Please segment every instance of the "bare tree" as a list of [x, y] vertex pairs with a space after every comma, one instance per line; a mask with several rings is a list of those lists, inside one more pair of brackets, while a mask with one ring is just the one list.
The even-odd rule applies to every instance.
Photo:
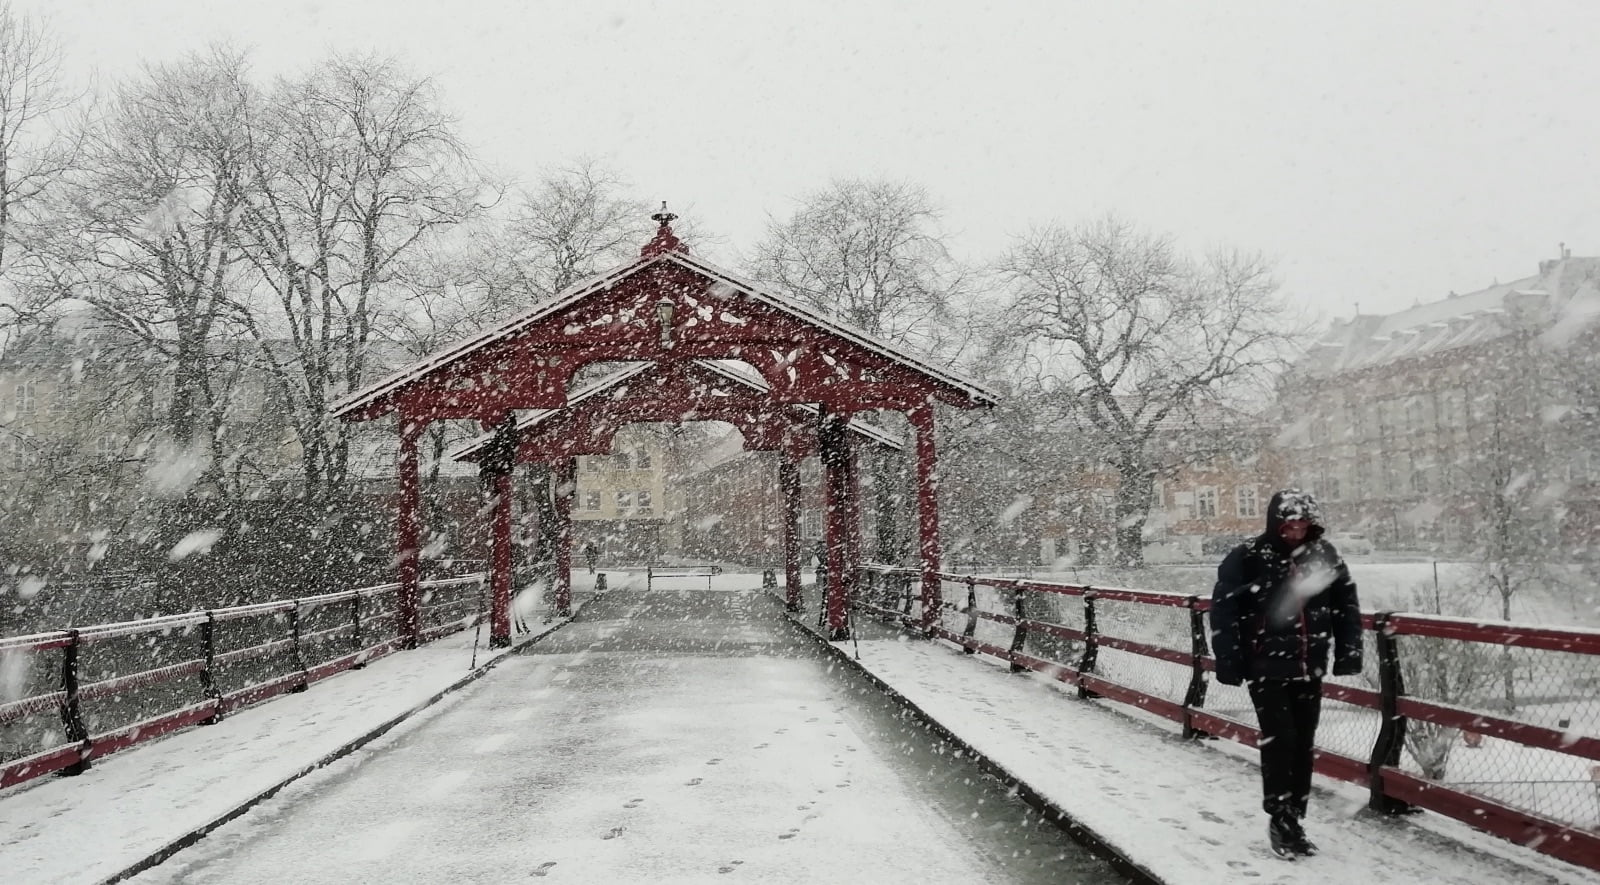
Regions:
[[[1470, 705], [1493, 683], [1498, 669], [1493, 650], [1478, 643], [1428, 637], [1408, 636], [1399, 645], [1399, 663], [1406, 694], [1438, 703]], [[1460, 733], [1458, 729], [1419, 719], [1411, 719], [1406, 722], [1405, 745], [1427, 778], [1441, 781], [1446, 775], [1448, 762]], [[1451, 588], [1443, 595], [1436, 584], [1415, 586], [1410, 593], [1410, 610], [1460, 616], [1470, 613], [1460, 605], [1466, 588]], [[1367, 676], [1368, 683], [1377, 688], [1377, 676]], [[1446, 597], [1456, 601], [1447, 607], [1444, 603]]]
[[627, 195], [627, 183], [593, 159], [581, 159], [545, 174], [534, 189], [522, 195], [505, 230], [510, 279], [491, 290], [490, 307], [504, 294], [512, 294], [519, 303], [510, 304], [511, 312], [526, 309], [531, 300], [543, 300], [604, 268], [633, 258], [651, 233], [648, 203]]
[[481, 212], [482, 181], [429, 80], [406, 73], [393, 60], [335, 57], [302, 79], [280, 82], [253, 128], [252, 186], [241, 216], [247, 234], [244, 251], [270, 295], [246, 323], [261, 348], [260, 359], [290, 415], [301, 453], [303, 493], [312, 500], [342, 487], [347, 476], [352, 428], [327, 416], [330, 403], [368, 380], [371, 349], [378, 335], [413, 338], [396, 281], [408, 257]]
[[[766, 233], [747, 262], [749, 274], [819, 311], [866, 333], [950, 363], [959, 358], [964, 345], [972, 341], [971, 325], [963, 314], [970, 288], [969, 272], [952, 258], [939, 228], [939, 212], [924, 188], [903, 182], [842, 177], [800, 199], [797, 208], [785, 220], [770, 219]], [[874, 451], [867, 472], [877, 518], [876, 558], [891, 563], [910, 553], [909, 528], [906, 522], [907, 480], [899, 462], [884, 452]]]
[[249, 157], [248, 124], [256, 96], [247, 79], [244, 56], [219, 47], [170, 65], [155, 65], [117, 88], [104, 118], [90, 122], [84, 138], [84, 172], [71, 180], [64, 221], [51, 247], [54, 284], [38, 297], [57, 306], [88, 303], [99, 321], [116, 328], [127, 349], [124, 374], [118, 380], [130, 398], [144, 399], [166, 438], [193, 457], [219, 461], [218, 429], [226, 403], [225, 376], [218, 368], [232, 356], [216, 345], [243, 315], [237, 289], [242, 269], [237, 220], [243, 203]]
[[933, 350], [947, 337], [952, 304], [967, 287], [967, 273], [953, 260], [938, 229], [938, 211], [923, 188], [906, 183], [863, 179], [836, 179], [825, 189], [805, 196], [786, 221], [772, 220], [748, 263], [751, 274], [825, 313], [884, 340]]
[[1203, 412], [1227, 405], [1229, 393], [1261, 379], [1283, 365], [1293, 334], [1268, 263], [1257, 255], [1220, 251], [1198, 261], [1183, 256], [1170, 239], [1148, 234], [1117, 218], [1107, 218], [1077, 227], [1046, 226], [1020, 238], [998, 264], [999, 276], [1009, 290], [1009, 311], [1003, 329], [1019, 372], [1052, 403], [1062, 430], [1087, 437], [1098, 459], [1116, 470], [1115, 515], [1119, 565], [1138, 566], [1143, 564], [1143, 532], [1160, 466], [1153, 449], [1159, 433], [1195, 422]]
[[60, 118], [77, 100], [62, 84], [60, 68], [63, 56], [62, 49], [42, 23], [18, 14], [9, 2], [0, 2], [0, 270], [6, 269], [13, 256], [12, 246], [22, 235], [22, 229], [34, 220], [34, 206], [42, 201], [46, 191], [57, 183], [74, 164], [77, 143], [62, 130]]

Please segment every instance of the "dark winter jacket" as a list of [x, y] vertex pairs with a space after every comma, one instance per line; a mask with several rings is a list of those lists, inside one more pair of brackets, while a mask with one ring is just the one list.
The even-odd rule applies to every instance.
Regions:
[[[1267, 532], [1230, 552], [1219, 566], [1210, 612], [1211, 634], [1218, 682], [1231, 685], [1258, 679], [1319, 679], [1327, 672], [1330, 641], [1334, 648], [1333, 675], [1356, 675], [1362, 670], [1362, 643], [1359, 605], [1355, 585], [1344, 562], [1333, 545], [1325, 539], [1314, 499], [1303, 491], [1287, 490], [1275, 494], [1267, 510]], [[1278, 529], [1288, 519], [1306, 519], [1312, 524], [1303, 543], [1291, 550]]]

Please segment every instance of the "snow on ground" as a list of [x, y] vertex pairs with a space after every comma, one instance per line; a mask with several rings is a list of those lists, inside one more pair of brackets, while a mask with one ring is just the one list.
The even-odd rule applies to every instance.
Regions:
[[[193, 829], [204, 826], [385, 723], [409, 712], [469, 675], [474, 655], [480, 668], [505, 652], [486, 649], [487, 636], [468, 631], [445, 637], [419, 649], [398, 653], [312, 685], [307, 691], [283, 696], [232, 715], [215, 725], [191, 728], [154, 742], [95, 760], [89, 771], [77, 777], [49, 778], [20, 785], [0, 794], [0, 880], [19, 883], [94, 882], [115, 875]], [[449, 698], [423, 715], [434, 715], [450, 706]], [[549, 629], [534, 618], [535, 633]]]
[[[866, 722], [828, 681], [826, 661], [769, 652], [775, 631], [789, 630], [769, 600], [729, 592], [733, 604], [772, 611], [715, 635], [707, 635], [690, 613], [628, 609], [600, 623], [572, 625], [496, 665], [496, 669], [346, 758], [315, 772], [135, 881], [147, 882], [493, 882], [539, 878], [565, 882], [758, 881], [1022, 881], [1010, 864], [1036, 847], [977, 850], [974, 840], [1026, 829], [981, 809], [951, 811], [915, 780], [933, 776], [936, 741], [918, 744]], [[1331, 784], [1316, 797], [1309, 825], [1325, 855], [1292, 865], [1267, 854], [1258, 778], [1245, 747], [1182, 742], [1168, 729], [1071, 696], [1038, 676], [1019, 676], [938, 643], [881, 637], [860, 642], [861, 665], [1167, 882], [1578, 883], [1594, 876], [1465, 828], [1368, 818], [1358, 791]], [[472, 636], [457, 635], [176, 736], [105, 758], [84, 776], [51, 780], [0, 794], [0, 864], [8, 883], [102, 881], [194, 828], [221, 816], [466, 676]], [[1109, 882], [1115, 875], [1063, 862], [1057, 881]], [[613, 574], [612, 604], [625, 603], [635, 591]], [[630, 629], [648, 623], [657, 644], [645, 650]], [[728, 575], [716, 587], [742, 590], [750, 576]]]
[[[897, 637], [859, 642], [861, 665], [1016, 777], [1061, 806], [1071, 816], [1168, 883], [1204, 885], [1245, 880], [1290, 883], [1360, 882], [1365, 883], [1593, 883], [1594, 875], [1460, 826], [1430, 827], [1372, 816], [1364, 811], [1365, 795], [1321, 779], [1306, 827], [1324, 854], [1292, 865], [1275, 857], [1266, 849], [1266, 819], [1260, 809], [1259, 770], [1245, 758], [1255, 751], [1226, 742], [1186, 742], [1169, 727], [1136, 719], [1102, 702], [1082, 702], [1059, 684], [1037, 675], [1013, 674], [992, 660], [965, 655], [950, 645]], [[835, 643], [841, 653], [856, 654], [851, 643]]]
[[755, 593], [719, 593], [725, 610], [708, 614], [704, 587], [692, 590], [613, 594], [590, 605], [605, 610], [600, 619], [587, 615], [465, 689], [448, 714], [393, 734], [355, 760], [306, 779], [201, 844], [135, 880], [153, 883], [507, 882], [539, 877], [551, 882], [652, 883], [717, 881], [922, 883], [944, 879], [969, 882], [1016, 882], [975, 849], [961, 825], [916, 798], [895, 764], [898, 748], [870, 742], [845, 715], [826, 660], [779, 621], [771, 602]]

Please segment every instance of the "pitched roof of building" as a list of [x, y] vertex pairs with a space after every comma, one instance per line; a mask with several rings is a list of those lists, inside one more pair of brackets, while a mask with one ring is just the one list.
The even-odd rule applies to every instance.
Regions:
[[675, 264], [710, 279], [714, 286], [727, 287], [729, 294], [737, 294], [768, 306], [911, 369], [965, 395], [977, 404], [992, 405], [997, 399], [996, 394], [984, 386], [946, 370], [787, 296], [776, 294], [704, 260], [675, 250], [649, 255], [574, 284], [550, 300], [509, 321], [452, 346], [440, 350], [334, 403], [330, 412], [340, 418], [359, 411], [434, 372], [492, 344], [510, 339], [548, 318], [656, 264]]
[[1336, 322], [1299, 363], [1298, 371], [1324, 377], [1427, 356], [1502, 338], [1524, 321], [1544, 330], [1565, 322], [1592, 321], [1594, 312], [1587, 306], [1600, 296], [1600, 258], [1565, 258], [1544, 262], [1536, 275], [1423, 304], [1387, 315], [1362, 315]]

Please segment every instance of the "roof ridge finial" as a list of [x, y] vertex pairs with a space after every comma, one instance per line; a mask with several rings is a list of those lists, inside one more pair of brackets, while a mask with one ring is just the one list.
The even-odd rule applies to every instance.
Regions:
[[655, 236], [641, 250], [641, 257], [651, 257], [672, 251], [687, 253], [687, 248], [671, 229], [670, 223], [679, 216], [668, 210], [667, 202], [663, 199], [660, 211], [652, 215], [651, 219], [658, 222], [659, 226]]

